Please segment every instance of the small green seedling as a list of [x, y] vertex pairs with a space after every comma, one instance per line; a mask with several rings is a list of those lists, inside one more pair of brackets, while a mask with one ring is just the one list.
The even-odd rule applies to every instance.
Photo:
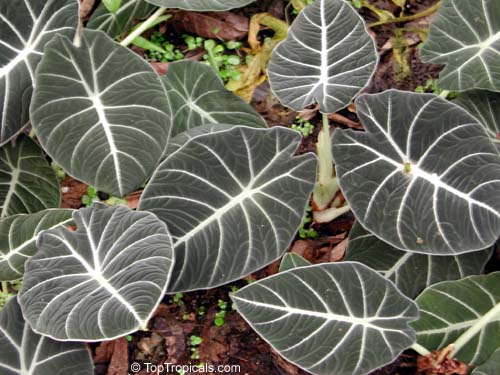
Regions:
[[180, 306], [184, 305], [183, 298], [183, 293], [177, 293], [172, 297], [171, 302], [174, 304], [178, 306]]
[[52, 162], [51, 165], [52, 168], [55, 173], [57, 178], [59, 181], [63, 181], [66, 177], [66, 174], [64, 170], [59, 166], [56, 163]]
[[204, 41], [203, 46], [207, 53], [202, 57], [213, 69], [217, 71], [220, 77], [224, 80], [230, 80], [228, 79], [239, 80], [241, 77], [241, 73], [237, 68], [237, 66], [241, 65], [241, 60], [240, 56], [232, 54], [224, 54], [226, 48], [230, 50], [235, 50], [241, 47], [241, 42], [229, 41], [225, 46], [222, 44], [217, 44], [212, 38]]
[[416, 87], [414, 91], [418, 93], [424, 93], [431, 92], [437, 95], [438, 95], [443, 91], [439, 88], [437, 80], [432, 78], [429, 78], [424, 85], [420, 85]]
[[168, 62], [180, 60], [184, 59], [184, 54], [176, 46], [166, 39], [164, 35], [157, 31], [152, 33], [152, 34], [149, 40], [142, 38], [137, 38], [134, 40], [134, 44], [142, 48], [147, 50], [147, 57], [151, 60], [163, 62]]
[[227, 302], [224, 301], [220, 299], [218, 301], [218, 306], [220, 310], [220, 311], [216, 313], [214, 320], [214, 324], [219, 327], [224, 325], [225, 321], [227, 306]]
[[299, 229], [298, 233], [300, 238], [305, 239], [307, 238], [314, 239], [318, 237], [318, 235], [317, 231], [313, 228], [306, 228], [311, 221], [312, 207], [309, 205], [306, 210], [306, 212], [302, 223], [300, 228]]
[[199, 359], [200, 357], [198, 349], [198, 347], [203, 341], [203, 340], [200, 336], [192, 335], [191, 334], [189, 344], [191, 348], [190, 348], [192, 353], [191, 358], [194, 359]]
[[205, 40], [201, 37], [197, 37], [185, 34], [184, 33], [183, 38], [186, 44], [189, 51], [195, 50], [203, 46], [203, 41]]
[[203, 339], [200, 336], [192, 335], [190, 337], [190, 346], [198, 346], [202, 343]]
[[307, 137], [313, 133], [314, 129], [314, 125], [308, 121], [303, 119], [299, 116], [296, 116], [294, 124], [292, 124], [291, 128], [298, 131], [305, 137]]
[[352, 5], [356, 8], [359, 9], [361, 9], [363, 5], [362, 1], [360, 0], [351, 0]]
[[86, 192], [86, 194], [82, 196], [81, 200], [82, 204], [88, 207], [93, 205], [94, 203], [99, 201], [99, 199], [97, 195], [97, 191], [94, 187], [90, 186], [88, 186]]

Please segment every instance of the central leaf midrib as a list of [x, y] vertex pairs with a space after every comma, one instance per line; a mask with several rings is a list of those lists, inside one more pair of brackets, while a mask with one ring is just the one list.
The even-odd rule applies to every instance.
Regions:
[[174, 245], [174, 249], [191, 238], [192, 238], [194, 234], [200, 231], [215, 220], [217, 220], [234, 207], [241, 204], [248, 198], [260, 190], [261, 189], [247, 189], [249, 190], [244, 190], [239, 194], [229, 200], [226, 204], [214, 211], [214, 213], [201, 222], [183, 236], [177, 239]]
[[118, 152], [114, 140], [106, 115], [103, 104], [100, 97], [100, 92], [98, 84], [98, 80], [96, 74], [96, 69], [93, 57], [91, 54], [91, 48], [89, 48], [89, 58], [91, 65], [93, 86], [93, 90], [88, 85], [82, 72], [75, 61], [74, 61], [70, 52], [65, 46], [66, 52], [67, 52], [75, 70], [80, 77], [83, 86], [86, 91], [89, 98], [92, 102], [98, 116], [99, 122], [102, 126], [105, 133], [107, 142], [108, 142], [115, 167], [116, 174], [116, 178], [120, 195], [124, 194], [121, 178], [121, 171], [117, 153]]
[[331, 312], [319, 312], [286, 306], [282, 306], [261, 302], [259, 302], [240, 297], [233, 294], [232, 298], [248, 304], [293, 314], [301, 315], [305, 315], [322, 319], [329, 321], [340, 321], [356, 325], [360, 325], [381, 331], [394, 331], [401, 332], [401, 330], [384, 328], [378, 326], [371, 323], [373, 321], [382, 320], [397, 319], [399, 316], [377, 316], [370, 318], [361, 318], [338, 314]]
[[134, 317], [139, 324], [144, 325], [145, 322], [141, 318], [135, 310], [125, 298], [116, 290], [114, 286], [109, 283], [103, 275], [99, 273], [87, 263], [87, 262], [72, 246], [66, 239], [62, 238], [50, 233], [46, 233], [46, 235], [52, 236], [63, 243], [73, 256], [80, 262], [87, 272], [88, 275], [94, 280], [103, 288], [114, 298], [118, 300]]
[[[412, 163], [411, 167], [411, 171], [407, 176], [413, 176], [413, 178], [421, 178], [432, 185], [447, 191], [456, 196], [464, 200], [489, 211], [500, 218], [500, 213], [490, 206], [486, 205], [486, 204], [475, 199], [442, 181], [437, 174], [430, 174]], [[402, 173], [407, 167], [407, 166], [396, 161], [379, 152], [371, 147], [359, 142], [349, 136], [345, 136], [354, 143], [348, 144], [364, 148], [376, 155], [381, 159], [393, 165]]]

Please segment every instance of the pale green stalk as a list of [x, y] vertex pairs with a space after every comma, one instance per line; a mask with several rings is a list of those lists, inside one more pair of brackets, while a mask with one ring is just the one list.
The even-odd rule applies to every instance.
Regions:
[[333, 207], [320, 211], [314, 211], [313, 214], [314, 221], [320, 223], [325, 223], [333, 221], [333, 220], [342, 215], [350, 211], [351, 209], [349, 205], [344, 205], [346, 206], [338, 207]]
[[453, 348], [449, 356], [452, 358], [475, 336], [489, 323], [500, 316], [500, 303], [496, 305], [483, 316], [479, 319], [469, 328], [459, 336], [457, 340], [453, 344]]
[[136, 29], [131, 32], [127, 37], [119, 43], [123, 46], [127, 46], [137, 37], [141, 35], [153, 25], [158, 17], [160, 17], [166, 10], [166, 8], [161, 7], [154, 13]]
[[319, 160], [318, 171], [318, 180], [313, 195], [313, 199], [318, 210], [324, 210], [332, 200], [339, 189], [338, 181], [333, 175], [334, 172], [333, 167], [330, 136], [330, 130], [328, 114], [322, 114], [322, 129], [318, 136], [318, 140], [316, 147]]
[[422, 356], [426, 356], [430, 354], [431, 354], [431, 352], [421, 345], [417, 343], [414, 343], [410, 348], [412, 349], [420, 355]]
[[447, 90], [443, 90], [439, 96], [445, 99], [447, 99], [447, 98], [450, 93], [451, 92]]

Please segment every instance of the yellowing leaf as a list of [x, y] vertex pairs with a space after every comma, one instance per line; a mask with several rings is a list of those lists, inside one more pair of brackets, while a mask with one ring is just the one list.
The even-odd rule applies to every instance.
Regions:
[[[256, 88], [267, 79], [266, 68], [271, 56], [271, 52], [278, 43], [286, 37], [288, 30], [288, 24], [267, 13], [261, 13], [253, 16], [250, 21], [248, 36], [248, 41], [251, 48], [249, 52], [253, 57], [247, 66], [241, 68], [242, 75], [239, 80], [231, 79], [226, 85], [227, 89], [234, 92], [249, 103]], [[261, 25], [276, 32], [272, 38], [266, 38], [261, 45], [258, 39], [258, 34], [261, 29]]]

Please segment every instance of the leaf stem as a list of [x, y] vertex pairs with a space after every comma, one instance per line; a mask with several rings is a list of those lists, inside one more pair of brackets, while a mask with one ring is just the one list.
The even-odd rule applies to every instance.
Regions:
[[338, 217], [350, 211], [351, 209], [349, 205], [344, 205], [346, 206], [338, 207], [333, 207], [320, 211], [314, 211], [313, 213], [313, 217], [316, 223], [327, 223], [332, 221]]
[[430, 354], [431, 354], [431, 352], [423, 346], [417, 343], [414, 343], [410, 348], [422, 356], [426, 356]]
[[453, 344], [453, 348], [450, 354], [451, 359], [486, 325], [492, 321], [493, 319], [497, 318], [500, 313], [500, 303], [498, 303], [484, 315], [479, 319], [471, 327], [461, 334], [458, 338]]
[[439, 96], [444, 99], [448, 99], [447, 98], [450, 93], [450, 91], [448, 90], [443, 90], [440, 94]]
[[1, 284], [1, 288], [4, 293], [9, 293], [9, 289], [8, 284], [6, 281], [2, 281]]
[[440, 1], [423, 11], [419, 13], [413, 15], [397, 17], [379, 21], [368, 24], [370, 28], [390, 23], [398, 23], [407, 22], [419, 19], [425, 17], [434, 13], [440, 8], [441, 4], [441, 0]]
[[154, 13], [136, 29], [130, 33], [127, 37], [119, 43], [123, 46], [127, 46], [137, 37], [141, 35], [153, 25], [156, 19], [162, 15], [166, 10], [166, 8], [161, 7]]
[[215, 59], [215, 56], [212, 48], [207, 50], [208, 57], [208, 61], [211, 67], [218, 73], [220, 72], [220, 69], [218, 64]]
[[322, 129], [318, 136], [318, 141], [316, 144], [316, 148], [319, 161], [318, 166], [318, 172], [317, 183], [313, 193], [313, 198], [316, 208], [315, 210], [322, 210], [326, 208], [339, 190], [338, 181], [334, 176], [332, 152], [331, 151], [330, 128], [328, 114], [322, 113]]
[[[330, 127], [329, 123], [328, 114], [322, 113], [322, 140], [319, 139], [318, 140], [317, 150], [319, 159], [319, 174], [318, 179], [320, 184], [325, 180], [330, 179], [333, 175], [333, 167], [330, 140]], [[320, 142], [325, 144], [323, 145], [327, 147], [319, 147]], [[321, 142], [323, 140], [325, 142]]]
[[36, 137], [36, 131], [34, 127], [32, 127], [29, 133], [29, 137], [33, 139]]

